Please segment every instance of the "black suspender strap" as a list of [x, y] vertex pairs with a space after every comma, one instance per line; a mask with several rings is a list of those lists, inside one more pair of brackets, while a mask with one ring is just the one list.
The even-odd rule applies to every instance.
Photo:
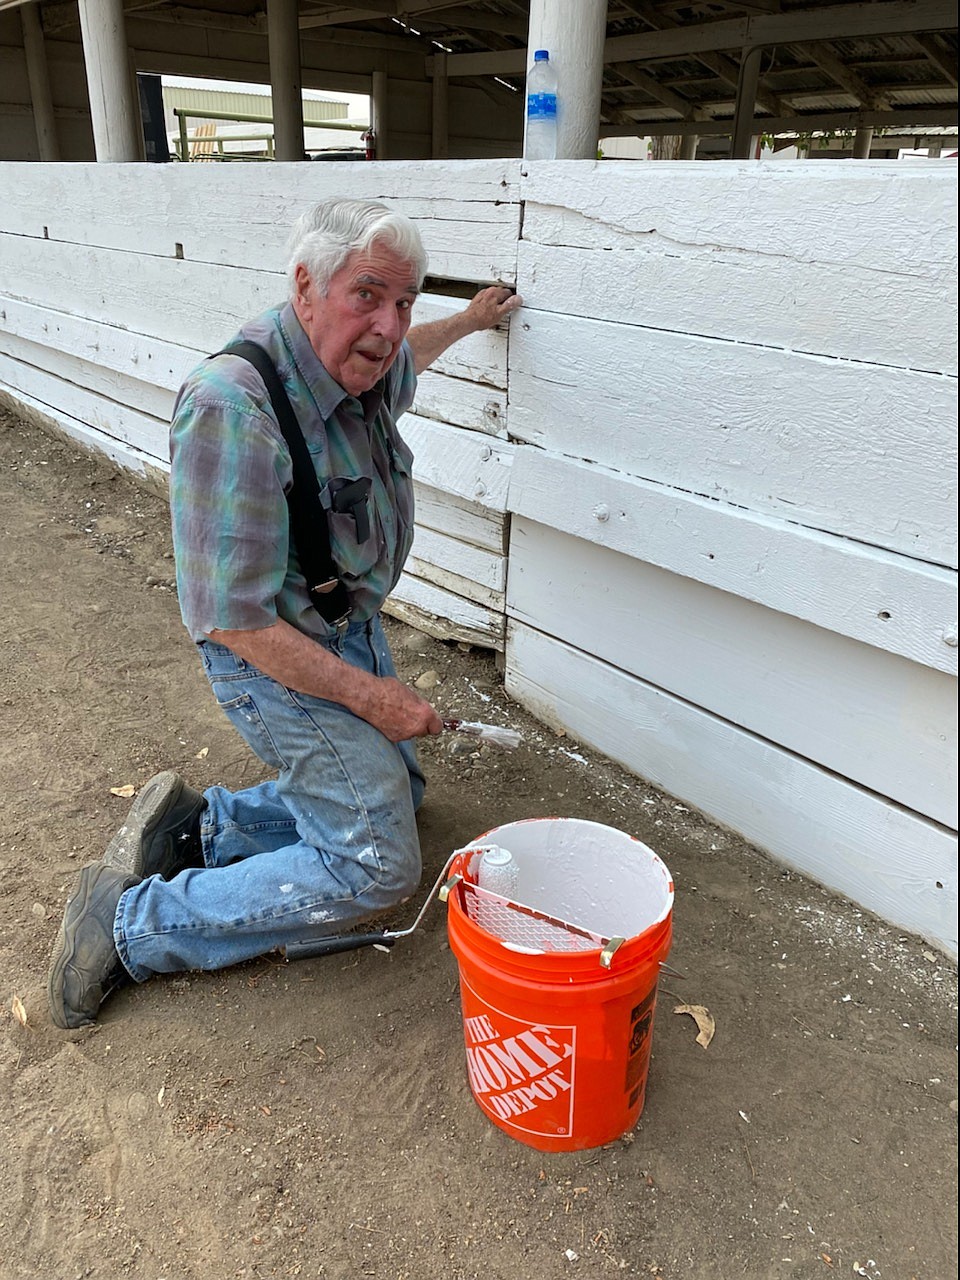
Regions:
[[219, 354], [237, 355], [253, 365], [260, 374], [291, 456], [293, 472], [293, 484], [287, 495], [292, 537], [305, 579], [311, 603], [329, 625], [340, 628], [346, 624], [350, 613], [349, 599], [332, 557], [326, 514], [322, 505], [318, 479], [296, 415], [271, 357], [259, 344], [244, 340], [224, 348]]

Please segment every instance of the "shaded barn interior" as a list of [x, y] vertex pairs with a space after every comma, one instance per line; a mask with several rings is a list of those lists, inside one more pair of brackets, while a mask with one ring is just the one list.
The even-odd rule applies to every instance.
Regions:
[[[957, 9], [945, 0], [878, 0], [871, 4], [759, 0], [718, 0], [694, 4], [663, 0], [612, 0], [606, 7], [599, 106], [600, 136], [670, 136], [673, 156], [730, 155], [737, 115], [749, 105], [752, 134], [859, 135], [868, 155], [875, 131], [890, 131], [904, 146], [923, 145], [927, 130], [957, 129]], [[290, 20], [298, 29], [302, 87], [373, 95], [377, 114], [377, 158], [392, 159], [517, 156], [521, 152], [523, 91], [531, 10], [527, 0], [468, 0], [455, 4], [424, 0], [370, 0], [364, 5], [293, 3]], [[48, 70], [57, 154], [44, 157], [86, 161], [95, 157], [85, 79], [81, 10], [97, 0], [0, 0], [0, 159], [41, 159], [32, 116], [43, 62]], [[123, 18], [131, 65], [139, 73], [197, 76], [267, 84], [271, 80], [268, 17], [263, 0], [124, 0]]]

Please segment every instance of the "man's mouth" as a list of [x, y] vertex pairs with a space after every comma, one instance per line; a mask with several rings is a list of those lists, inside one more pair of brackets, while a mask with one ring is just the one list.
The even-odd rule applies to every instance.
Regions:
[[357, 354], [361, 356], [364, 360], [372, 364], [382, 364], [388, 357], [390, 352], [380, 353], [361, 349], [357, 349]]

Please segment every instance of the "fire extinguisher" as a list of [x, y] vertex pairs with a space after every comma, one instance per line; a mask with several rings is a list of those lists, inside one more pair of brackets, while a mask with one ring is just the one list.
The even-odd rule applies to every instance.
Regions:
[[365, 145], [365, 160], [371, 161], [376, 159], [376, 143], [374, 131], [371, 129], [361, 134], [361, 139]]

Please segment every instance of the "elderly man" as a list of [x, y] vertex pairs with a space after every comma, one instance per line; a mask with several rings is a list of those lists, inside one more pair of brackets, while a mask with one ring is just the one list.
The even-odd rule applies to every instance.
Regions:
[[[202, 795], [171, 771], [147, 783], [101, 861], [83, 868], [66, 910], [52, 959], [48, 991], [53, 1021], [66, 1029], [95, 1021], [102, 1002], [120, 982], [172, 971], [219, 968], [286, 946], [328, 936], [407, 898], [419, 883], [420, 854], [415, 817], [425, 787], [411, 739], [441, 731], [441, 720], [428, 702], [397, 680], [379, 617], [380, 607], [399, 577], [413, 537], [412, 458], [395, 425], [414, 398], [416, 376], [457, 339], [505, 320], [520, 300], [504, 288], [486, 288], [453, 317], [410, 329], [412, 311], [426, 271], [426, 256], [414, 223], [378, 203], [334, 199], [307, 212], [295, 227], [289, 261], [290, 301], [242, 326], [240, 340], [258, 344], [275, 368], [305, 443], [326, 525], [334, 578], [326, 584], [308, 584], [304, 569], [319, 522], [291, 526], [294, 462], [268, 382], [244, 354], [219, 354], [192, 373], [177, 398], [171, 433], [171, 507], [181, 611], [219, 705], [260, 758], [277, 773], [276, 779], [236, 793], [215, 786]], [[340, 590], [344, 616], [330, 618], [322, 592]]]

